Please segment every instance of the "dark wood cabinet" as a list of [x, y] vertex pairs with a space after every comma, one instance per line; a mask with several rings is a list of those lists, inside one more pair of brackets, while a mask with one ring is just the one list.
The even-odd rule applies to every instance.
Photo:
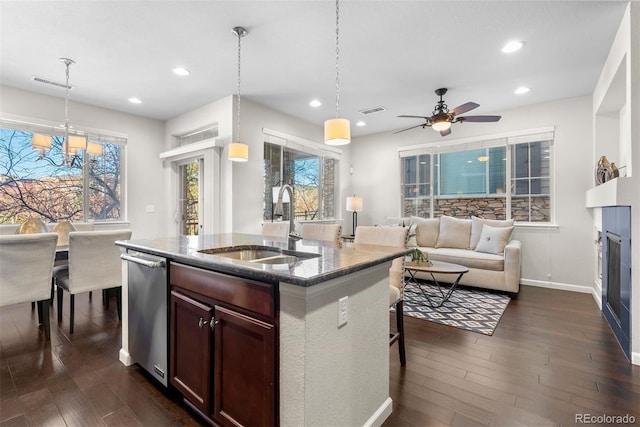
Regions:
[[171, 299], [171, 332], [170, 336], [171, 382], [193, 406], [220, 426], [271, 426], [277, 424], [277, 318], [275, 299], [276, 285], [253, 281], [173, 263], [170, 269]]
[[210, 406], [210, 381], [212, 360], [211, 345], [211, 331], [208, 323], [212, 316], [213, 310], [210, 306], [201, 303], [179, 292], [171, 291], [170, 326], [170, 382], [175, 387], [194, 405], [203, 412], [208, 413]]
[[229, 425], [268, 426], [274, 423], [275, 398], [274, 393], [275, 369], [275, 331], [273, 325], [216, 305], [215, 310], [216, 321], [214, 347], [215, 372], [214, 377], [214, 408], [213, 415], [215, 420]]

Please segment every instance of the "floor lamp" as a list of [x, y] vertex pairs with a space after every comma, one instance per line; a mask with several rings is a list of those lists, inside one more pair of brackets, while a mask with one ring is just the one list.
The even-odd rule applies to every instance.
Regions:
[[346, 211], [353, 212], [353, 220], [352, 236], [355, 236], [355, 230], [357, 227], [357, 212], [362, 211], [363, 202], [361, 197], [354, 196], [350, 197], [347, 197], [346, 202]]

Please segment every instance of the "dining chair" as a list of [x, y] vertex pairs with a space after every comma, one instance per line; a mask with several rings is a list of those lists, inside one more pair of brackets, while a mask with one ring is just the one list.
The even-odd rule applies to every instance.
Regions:
[[51, 280], [58, 236], [56, 233], [38, 233], [34, 234], [0, 235], [0, 306], [5, 306], [23, 302], [37, 301], [39, 317], [43, 327], [46, 341], [50, 339], [49, 303]]
[[342, 228], [341, 224], [329, 224], [303, 223], [301, 229], [301, 234], [303, 239], [313, 240], [330, 241], [338, 242], [340, 238]]
[[[397, 341], [401, 366], [406, 366], [406, 360], [403, 314], [403, 293], [404, 271], [404, 257], [399, 257], [394, 259], [389, 270], [389, 308], [395, 307], [396, 323], [396, 332], [390, 335], [390, 346]], [[367, 245], [372, 245], [402, 247], [406, 247], [408, 234], [408, 228], [402, 227], [391, 227], [357, 226], [354, 243], [357, 246], [362, 244]]]
[[264, 222], [262, 229], [262, 235], [269, 237], [278, 237], [287, 238], [289, 233], [289, 222]]
[[118, 240], [129, 240], [132, 234], [131, 230], [110, 230], [106, 231], [78, 231], [69, 233], [69, 259], [68, 266], [58, 267], [53, 272], [58, 291], [57, 296], [58, 322], [62, 322], [63, 296], [64, 290], [70, 294], [70, 333], [74, 333], [75, 295], [79, 293], [116, 288], [117, 292], [117, 308], [119, 320], [121, 317], [121, 292], [122, 280], [120, 250], [114, 243]]

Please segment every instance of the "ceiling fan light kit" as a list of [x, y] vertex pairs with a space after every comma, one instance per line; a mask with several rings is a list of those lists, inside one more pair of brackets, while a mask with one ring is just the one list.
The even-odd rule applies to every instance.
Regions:
[[451, 133], [451, 124], [465, 121], [472, 122], [496, 122], [500, 120], [501, 116], [458, 116], [479, 107], [479, 104], [472, 102], [468, 102], [450, 110], [442, 98], [447, 93], [447, 88], [438, 88], [435, 93], [440, 99], [434, 109], [431, 116], [403, 115], [397, 116], [401, 118], [420, 118], [425, 120], [425, 123], [420, 124], [394, 132], [395, 134], [419, 127], [431, 127], [438, 132], [444, 137]]

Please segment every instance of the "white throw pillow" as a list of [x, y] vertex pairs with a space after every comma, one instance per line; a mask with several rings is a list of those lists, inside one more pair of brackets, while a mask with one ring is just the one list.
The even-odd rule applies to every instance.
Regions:
[[467, 219], [460, 219], [448, 216], [441, 216], [440, 221], [439, 234], [437, 239], [436, 248], [450, 248], [467, 249], [469, 248], [471, 227], [471, 220]]
[[439, 218], [427, 218], [411, 217], [412, 221], [415, 226], [414, 232], [416, 240], [417, 246], [422, 247], [435, 247], [438, 239], [439, 233], [440, 222]]
[[470, 249], [475, 250], [481, 235], [484, 224], [489, 225], [493, 227], [510, 227], [514, 225], [514, 220], [495, 220], [480, 218], [472, 216], [472, 222], [470, 244]]
[[504, 248], [510, 241], [512, 232], [514, 227], [493, 227], [484, 223], [482, 231], [477, 245], [475, 251], [480, 252], [501, 255], [504, 253]]

